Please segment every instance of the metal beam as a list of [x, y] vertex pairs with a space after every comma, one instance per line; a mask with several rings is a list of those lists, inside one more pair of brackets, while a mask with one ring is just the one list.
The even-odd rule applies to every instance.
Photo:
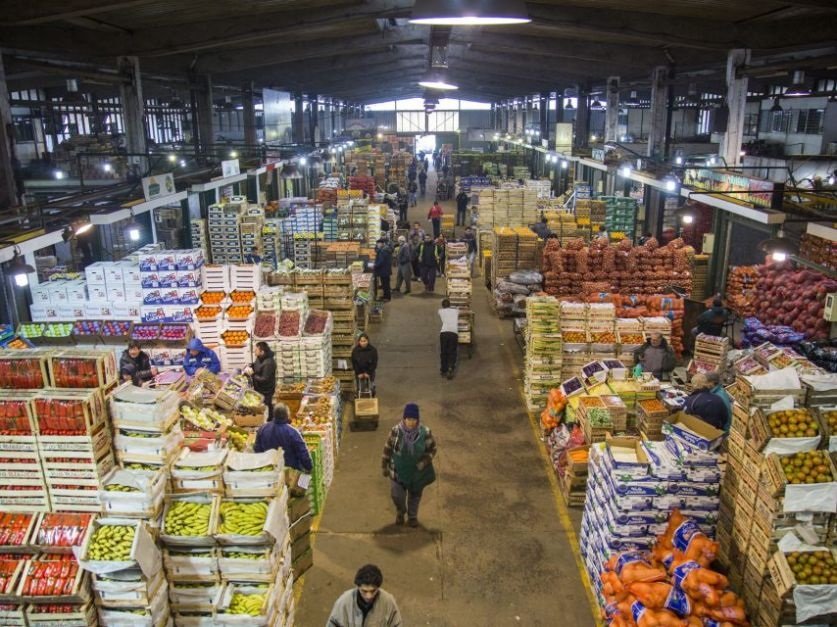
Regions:
[[[119, 2], [113, 2], [103, 3], [97, 0], [85, 0], [81, 2], [22, 2], [14, 8], [9, 7], [7, 14], [15, 15], [13, 19], [0, 20], [0, 25], [23, 26], [29, 26], [59, 21], [102, 13], [123, 10], [151, 3], [156, 0], [127, 0]], [[49, 10], [41, 13], [36, 10], [45, 4], [52, 5], [61, 10]]]

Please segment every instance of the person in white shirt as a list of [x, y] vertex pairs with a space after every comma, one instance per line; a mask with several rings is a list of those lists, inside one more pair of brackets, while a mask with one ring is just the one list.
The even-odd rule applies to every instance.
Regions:
[[441, 359], [440, 374], [451, 380], [453, 377], [457, 359], [458, 339], [458, 323], [459, 311], [451, 306], [450, 302], [447, 298], [442, 301], [438, 314], [442, 324], [440, 335], [440, 351]]

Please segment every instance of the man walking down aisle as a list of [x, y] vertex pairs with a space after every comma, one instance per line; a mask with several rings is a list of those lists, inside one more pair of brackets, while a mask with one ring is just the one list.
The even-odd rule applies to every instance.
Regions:
[[440, 333], [440, 355], [441, 361], [440, 370], [440, 374], [452, 380], [457, 360], [458, 338], [458, 323], [459, 311], [451, 306], [449, 299], [445, 298], [442, 302], [438, 314], [442, 323], [442, 327]]

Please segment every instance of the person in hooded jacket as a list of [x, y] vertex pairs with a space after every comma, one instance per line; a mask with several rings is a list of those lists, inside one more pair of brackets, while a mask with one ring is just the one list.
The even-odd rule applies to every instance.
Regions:
[[284, 462], [286, 467], [310, 473], [313, 468], [313, 462], [306, 444], [300, 432], [290, 424], [290, 409], [283, 403], [279, 403], [275, 406], [273, 420], [262, 425], [257, 432], [253, 448], [254, 452], [259, 453], [269, 450], [282, 449], [284, 456]]
[[143, 383], [152, 379], [157, 373], [157, 369], [151, 365], [149, 355], [142, 350], [138, 341], [131, 341], [126, 349], [122, 354], [120, 360], [120, 375], [123, 381], [130, 381], [135, 385], [140, 387]]
[[712, 307], [700, 314], [697, 319], [697, 326], [694, 332], [695, 336], [700, 333], [719, 337], [723, 335], [723, 330], [729, 316], [728, 310], [724, 307], [721, 298], [717, 297], [713, 300]]
[[276, 365], [274, 354], [266, 342], [261, 341], [256, 343], [256, 360], [244, 370], [244, 373], [252, 378], [254, 390], [262, 394], [267, 410], [267, 421], [273, 420], [273, 398], [276, 386]]
[[357, 389], [361, 389], [359, 378], [369, 378], [369, 387], [374, 396], [374, 387], [375, 375], [378, 363], [378, 351], [370, 342], [367, 333], [362, 333], [358, 338], [356, 346], [352, 349], [351, 358], [352, 366], [356, 376]]
[[187, 375], [193, 376], [198, 369], [204, 368], [215, 374], [219, 373], [221, 369], [219, 358], [215, 352], [207, 347], [197, 338], [193, 338], [187, 346], [187, 353], [183, 364], [183, 368]]

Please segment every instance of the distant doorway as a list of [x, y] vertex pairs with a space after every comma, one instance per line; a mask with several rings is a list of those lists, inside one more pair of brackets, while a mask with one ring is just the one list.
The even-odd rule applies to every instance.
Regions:
[[431, 154], [435, 151], [437, 146], [436, 141], [436, 134], [427, 134], [429, 135], [417, 136], [415, 146], [416, 154], [423, 152], [426, 154]]

